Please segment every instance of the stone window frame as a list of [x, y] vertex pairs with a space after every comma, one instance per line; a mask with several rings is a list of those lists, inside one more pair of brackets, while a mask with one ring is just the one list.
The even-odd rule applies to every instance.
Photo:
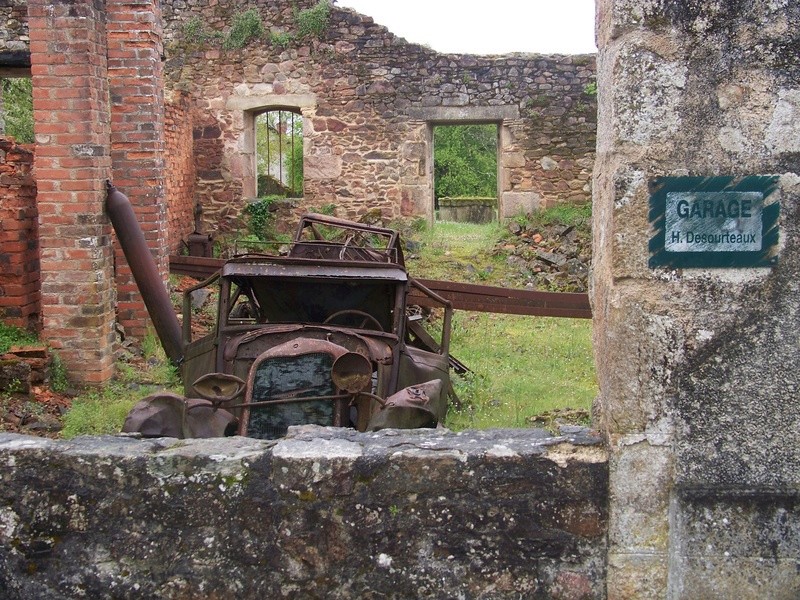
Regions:
[[[307, 124], [310, 120], [316, 107], [316, 98], [312, 95], [253, 95], [230, 97], [225, 108], [233, 112], [240, 112], [242, 120], [242, 128], [237, 144], [238, 152], [241, 162], [238, 170], [241, 177], [243, 198], [255, 198], [257, 193], [257, 178], [255, 136], [255, 120], [258, 115], [268, 111], [281, 110], [290, 111], [300, 115], [303, 119], [303, 136], [305, 145], [308, 129]], [[304, 151], [304, 167], [306, 153]]]

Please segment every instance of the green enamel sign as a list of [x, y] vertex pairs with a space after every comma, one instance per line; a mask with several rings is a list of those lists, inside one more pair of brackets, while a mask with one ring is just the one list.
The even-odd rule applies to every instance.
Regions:
[[777, 186], [777, 176], [751, 176], [739, 179], [731, 177], [666, 177], [654, 179], [651, 183], [650, 208], [650, 223], [655, 232], [650, 241], [650, 267], [692, 268], [721, 267], [747, 267], [770, 266], [777, 262], [779, 203], [770, 197]]

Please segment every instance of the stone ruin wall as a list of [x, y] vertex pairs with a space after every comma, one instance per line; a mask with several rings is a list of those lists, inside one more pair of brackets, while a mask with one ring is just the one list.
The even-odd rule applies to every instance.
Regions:
[[[206, 219], [212, 228], [232, 226], [247, 198], [253, 198], [252, 117], [254, 109], [285, 106], [299, 108], [304, 118], [304, 144], [305, 206], [337, 205], [339, 216], [357, 217], [376, 207], [388, 218], [412, 215], [433, 216], [431, 123], [456, 122], [501, 122], [499, 166], [501, 202], [506, 217], [561, 202], [586, 202], [591, 198], [590, 183], [595, 147], [596, 101], [586, 89], [594, 80], [594, 56], [546, 56], [522, 54], [490, 57], [440, 54], [398, 38], [370, 18], [333, 6], [328, 26], [320, 38], [293, 42], [284, 48], [263, 41], [235, 51], [223, 51], [218, 42], [193, 43], [186, 35], [186, 24], [196, 17], [212, 31], [226, 31], [235, 15], [253, 4], [164, 2], [165, 72], [167, 92], [179, 90], [191, 95], [196, 174], [195, 199], [203, 204]], [[285, 1], [256, 4], [263, 21], [272, 32], [296, 34], [295, 4]], [[301, 9], [314, 3], [307, 1], [296, 6]]]
[[194, 229], [194, 195], [196, 171], [194, 159], [193, 126], [191, 118], [190, 101], [187, 95], [179, 92], [172, 92], [165, 100], [165, 133], [164, 138], [166, 170], [168, 175], [165, 179], [165, 196], [167, 200], [167, 247], [171, 253], [179, 253], [182, 249], [182, 245]]
[[27, 22], [27, 0], [5, 0], [0, 7], [0, 41], [0, 52], [27, 52], [29, 42]]

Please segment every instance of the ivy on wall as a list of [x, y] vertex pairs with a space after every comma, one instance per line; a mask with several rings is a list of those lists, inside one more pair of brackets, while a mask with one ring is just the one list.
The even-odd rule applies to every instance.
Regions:
[[280, 32], [274, 31], [269, 33], [257, 9], [253, 8], [234, 14], [229, 29], [224, 33], [210, 29], [199, 16], [194, 16], [182, 26], [183, 43], [190, 48], [220, 45], [225, 51], [238, 50], [260, 40], [265, 41], [277, 46], [285, 47], [296, 41], [321, 37], [324, 33], [329, 21], [331, 6], [330, 0], [319, 0], [315, 5], [307, 9], [295, 11], [294, 16], [296, 32]]

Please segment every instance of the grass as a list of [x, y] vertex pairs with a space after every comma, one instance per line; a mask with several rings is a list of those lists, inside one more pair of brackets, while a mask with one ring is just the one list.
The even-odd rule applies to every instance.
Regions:
[[0, 354], [7, 352], [13, 346], [23, 346], [38, 343], [38, 338], [33, 334], [23, 329], [0, 322]]
[[[454, 384], [462, 404], [461, 409], [451, 409], [446, 425], [451, 429], [529, 427], [537, 415], [569, 412], [588, 415], [597, 388], [591, 342], [591, 321], [581, 319], [552, 318], [455, 311], [450, 352], [473, 371], [474, 375], [454, 376]], [[419, 256], [408, 261], [411, 274], [416, 277], [460, 281], [514, 287], [513, 274], [506, 267], [506, 256], [495, 250], [496, 245], [506, 234], [506, 229], [498, 224], [481, 225], [437, 222], [434, 226], [421, 234]], [[542, 225], [553, 223], [568, 225], [585, 223], [590, 215], [585, 207], [559, 207], [530, 217], [518, 217], [520, 224]]]
[[495, 242], [503, 237], [505, 229], [496, 223], [484, 225], [465, 223], [437, 222], [434, 226], [426, 229], [418, 237], [418, 241], [421, 245], [421, 252], [408, 254], [407, 261], [408, 270], [414, 277], [496, 285], [510, 284], [512, 273], [507, 264], [506, 257], [496, 253], [494, 249]]
[[100, 389], [87, 389], [73, 400], [71, 408], [64, 417], [64, 427], [61, 433], [64, 438], [71, 438], [80, 435], [94, 435], [118, 433], [121, 429], [127, 414], [136, 403], [146, 396], [160, 390], [167, 390], [182, 394], [176, 367], [170, 365], [162, 349], [152, 333], [148, 333], [142, 341], [143, 360], [134, 362], [118, 361], [117, 366], [117, 375], [113, 381]]
[[450, 352], [473, 371], [474, 375], [455, 377], [454, 384], [463, 404], [461, 410], [451, 410], [447, 422], [448, 427], [455, 430], [479, 428], [528, 427], [535, 415], [580, 409], [587, 412], [597, 391], [591, 345], [591, 322], [586, 320], [463, 312], [456, 312]]

